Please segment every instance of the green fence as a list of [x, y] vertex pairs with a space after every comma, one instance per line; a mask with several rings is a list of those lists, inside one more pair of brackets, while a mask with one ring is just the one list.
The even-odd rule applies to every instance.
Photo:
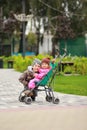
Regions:
[[73, 40], [66, 40], [68, 41], [61, 40], [60, 42], [60, 46], [59, 44], [60, 48], [60, 54], [63, 54], [63, 48], [66, 48], [67, 50], [67, 54], [71, 54], [71, 56], [87, 56], [87, 46], [85, 41], [85, 37], [81, 37], [77, 38]]

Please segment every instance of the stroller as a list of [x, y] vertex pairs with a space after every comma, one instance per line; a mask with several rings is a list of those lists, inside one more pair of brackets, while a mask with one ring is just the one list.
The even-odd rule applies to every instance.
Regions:
[[[36, 84], [34, 89], [28, 90], [28, 86], [27, 88], [23, 88], [25, 89], [20, 93], [19, 97], [19, 101], [21, 102], [25, 102], [27, 104], [31, 104], [32, 102], [33, 101], [34, 101], [36, 97], [38, 92], [41, 91], [45, 91], [46, 97], [45, 98], [47, 102], [51, 102], [55, 104], [58, 104], [59, 102], [59, 98], [55, 98], [54, 93], [52, 87], [50, 87], [53, 80], [58, 70], [59, 65], [60, 67], [61, 61], [65, 56], [67, 54], [63, 53], [65, 54], [60, 58], [62, 59], [58, 62], [57, 66], [51, 65], [52, 67], [50, 71], [48, 72], [42, 80], [36, 83], [34, 84]], [[40, 86], [44, 87], [42, 88], [44, 89], [40, 89]], [[27, 94], [24, 93], [26, 90]]]

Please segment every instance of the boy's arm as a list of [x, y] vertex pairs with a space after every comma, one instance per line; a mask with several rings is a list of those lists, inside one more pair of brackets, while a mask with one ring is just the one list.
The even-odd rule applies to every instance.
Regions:
[[27, 85], [26, 76], [27, 78], [27, 71], [26, 71], [19, 77], [19, 81], [25, 86]]

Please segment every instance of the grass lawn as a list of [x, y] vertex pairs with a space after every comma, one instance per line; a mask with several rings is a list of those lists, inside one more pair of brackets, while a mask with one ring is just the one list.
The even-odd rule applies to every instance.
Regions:
[[67, 76], [57, 75], [56, 77], [55, 75], [54, 84], [54, 91], [61, 92], [62, 93], [73, 94], [78, 95], [87, 96], [87, 75], [83, 76], [82, 75], [76, 76]]

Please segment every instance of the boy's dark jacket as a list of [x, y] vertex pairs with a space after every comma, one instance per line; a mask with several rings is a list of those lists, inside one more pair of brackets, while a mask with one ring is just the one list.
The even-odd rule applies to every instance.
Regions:
[[27, 87], [30, 80], [34, 78], [34, 73], [28, 70], [24, 71], [24, 73], [19, 77], [19, 81], [26, 87]]

